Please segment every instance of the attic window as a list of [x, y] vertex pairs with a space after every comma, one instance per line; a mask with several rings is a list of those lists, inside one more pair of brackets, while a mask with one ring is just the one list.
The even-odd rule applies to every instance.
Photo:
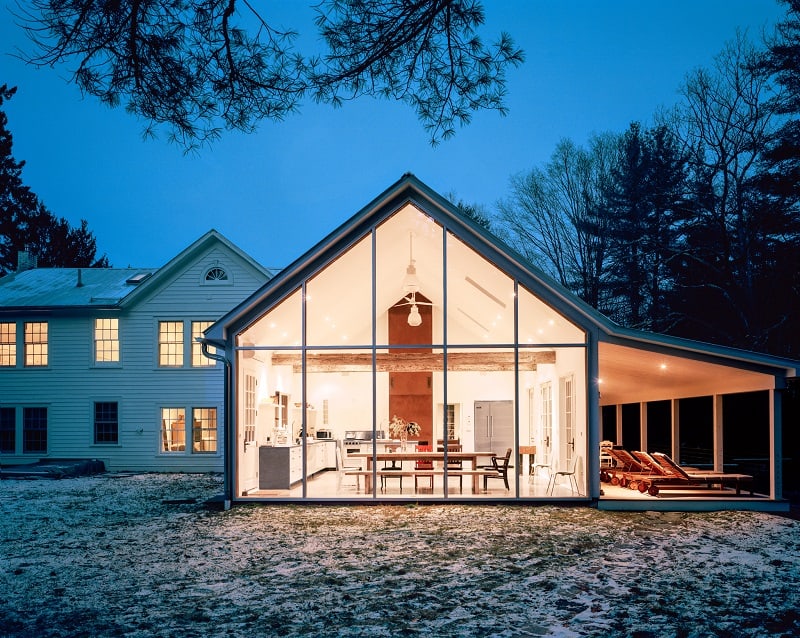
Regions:
[[126, 280], [126, 283], [132, 285], [137, 285], [141, 283], [149, 277], [150, 277], [151, 273], [142, 272], [134, 275]]
[[211, 268], [206, 272], [205, 279], [206, 282], [215, 282], [226, 281], [228, 280], [228, 276], [225, 270], [218, 266], [216, 266]]

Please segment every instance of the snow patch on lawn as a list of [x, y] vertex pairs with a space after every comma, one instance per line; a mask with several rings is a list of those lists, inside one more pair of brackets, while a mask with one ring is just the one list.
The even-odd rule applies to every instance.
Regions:
[[662, 513], [603, 512], [587, 508], [449, 505], [409, 506], [241, 506], [225, 512], [204, 502], [223, 488], [219, 475], [150, 474], [123, 476], [106, 475], [55, 481], [0, 481], [0, 635], [5, 637], [128, 636], [413, 636], [748, 636], [800, 635], [800, 522], [768, 514], [748, 512]]

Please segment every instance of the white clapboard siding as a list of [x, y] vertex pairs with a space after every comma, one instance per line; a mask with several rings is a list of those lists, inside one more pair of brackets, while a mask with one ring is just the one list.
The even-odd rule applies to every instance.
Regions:
[[[48, 453], [44, 455], [22, 454], [20, 433], [16, 453], [0, 455], [2, 463], [30, 462], [43, 458], [96, 458], [104, 461], [108, 470], [217, 472], [223, 469], [224, 371], [221, 363], [202, 368], [191, 368], [191, 321], [215, 321], [265, 283], [268, 273], [213, 231], [147, 280], [117, 309], [74, 308], [67, 311], [48, 311], [39, 318], [27, 314], [18, 318], [18, 331], [25, 321], [43, 320], [48, 322], [49, 366], [39, 369], [22, 368], [0, 370], [0, 405], [17, 407], [19, 429], [23, 406], [48, 407]], [[212, 407], [217, 409], [218, 452], [197, 454], [186, 452], [163, 453], [159, 451], [161, 407], [182, 407], [186, 409], [187, 447], [191, 448], [192, 407]], [[94, 319], [117, 316], [120, 329], [121, 360], [119, 365], [94, 364]], [[158, 321], [184, 321], [184, 366], [179, 369], [158, 367]], [[117, 444], [94, 444], [94, 404], [98, 401], [119, 403], [119, 440]], [[228, 275], [227, 283], [205, 282], [205, 274], [213, 265], [224, 269]], [[6, 315], [0, 321], [12, 320]]]

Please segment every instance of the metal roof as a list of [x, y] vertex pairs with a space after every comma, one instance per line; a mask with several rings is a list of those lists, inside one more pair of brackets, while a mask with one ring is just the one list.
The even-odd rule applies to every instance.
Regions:
[[141, 273], [147, 276], [144, 281], [158, 270], [153, 268], [123, 269], [87, 268], [36, 268], [0, 278], [0, 312], [15, 309], [41, 309], [115, 306], [141, 284], [127, 282]]

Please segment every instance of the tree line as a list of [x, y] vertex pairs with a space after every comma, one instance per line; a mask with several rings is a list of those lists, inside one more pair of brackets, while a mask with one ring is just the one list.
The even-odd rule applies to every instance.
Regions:
[[790, 0], [786, 19], [758, 48], [740, 33], [727, 45], [710, 66], [690, 72], [681, 88], [679, 104], [655, 114], [652, 126], [635, 121], [623, 132], [596, 135], [583, 147], [567, 139], [560, 142], [545, 165], [511, 177], [510, 195], [497, 206], [491, 225], [513, 247], [571, 291], [621, 325], [786, 356], [800, 357], [800, 112], [800, 0]]

